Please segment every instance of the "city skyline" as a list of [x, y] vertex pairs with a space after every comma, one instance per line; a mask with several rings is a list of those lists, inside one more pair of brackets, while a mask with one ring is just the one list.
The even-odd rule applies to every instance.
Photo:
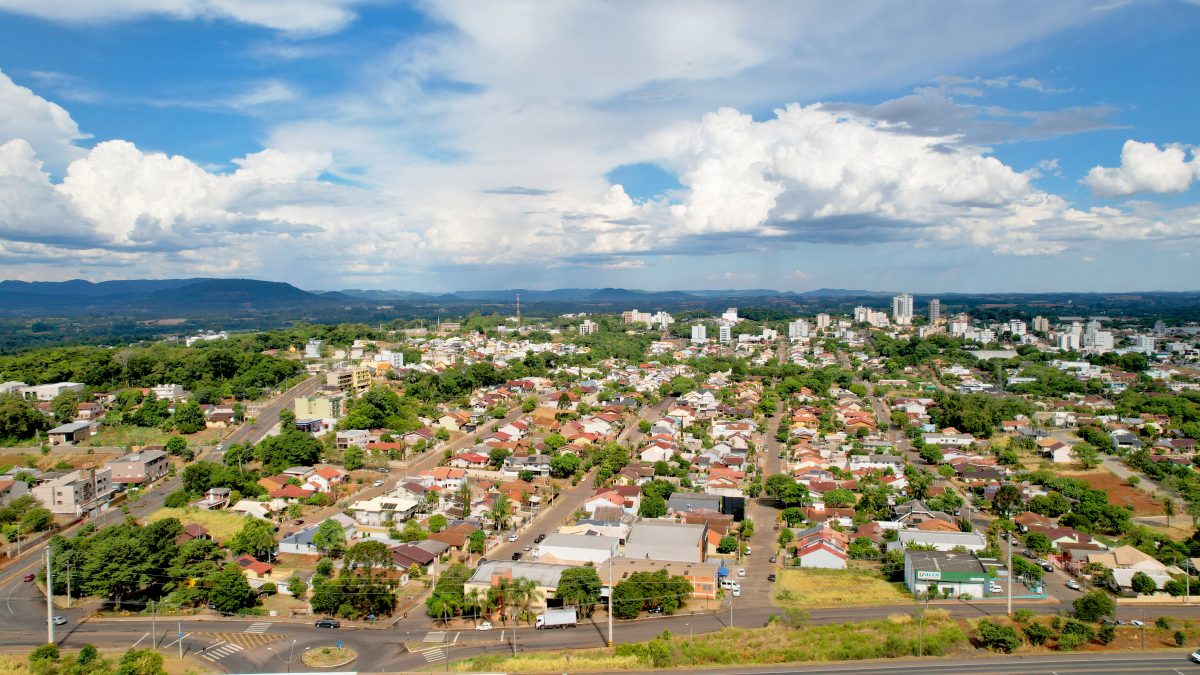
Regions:
[[195, 0], [171, 5], [60, 2], [42, 5], [0, 0], [0, 36], [13, 48], [0, 58], [0, 278], [29, 280], [238, 277], [284, 281], [308, 289], [371, 288], [438, 292], [478, 288], [779, 289], [853, 288], [926, 295], [965, 292], [1193, 290], [1183, 272], [1200, 231], [1200, 160], [1192, 119], [1200, 91], [1177, 67], [1199, 57], [1200, 6], [1186, 2], [880, 6], [851, 12], [828, 5], [657, 4], [564, 3], [554, 6], [308, 0], [254, 10]]

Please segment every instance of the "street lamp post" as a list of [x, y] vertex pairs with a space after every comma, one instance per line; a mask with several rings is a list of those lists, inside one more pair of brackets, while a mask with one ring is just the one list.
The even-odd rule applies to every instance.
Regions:
[[1141, 616], [1141, 650], [1145, 652], [1145, 611], [1143, 608], [1140, 612]]

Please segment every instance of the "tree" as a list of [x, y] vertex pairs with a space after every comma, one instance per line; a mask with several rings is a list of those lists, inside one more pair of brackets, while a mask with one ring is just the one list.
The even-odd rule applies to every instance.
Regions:
[[445, 516], [441, 514], [435, 514], [428, 519], [428, 528], [431, 533], [435, 533], [440, 532], [448, 527], [448, 522]]
[[348, 549], [345, 556], [345, 564], [351, 568], [359, 568], [370, 573], [377, 569], [389, 569], [395, 567], [395, 560], [386, 544], [380, 541], [363, 540], [357, 542]]
[[852, 507], [856, 501], [856, 497], [852, 491], [844, 488], [837, 488], [824, 494], [824, 502], [827, 507], [837, 508]]
[[1100, 628], [1097, 638], [1102, 645], [1107, 645], [1113, 642], [1116, 638], [1116, 631], [1114, 626], [1106, 624]]
[[350, 446], [345, 451], [343, 455], [343, 467], [348, 471], [354, 471], [362, 468], [364, 464], [364, 454], [362, 448], [355, 446]]
[[988, 649], [1005, 653], [1011, 653], [1020, 646], [1020, 640], [1015, 630], [1010, 626], [1004, 626], [985, 620], [977, 624], [981, 640]]
[[1097, 449], [1089, 443], [1081, 442], [1071, 448], [1071, 453], [1072, 457], [1087, 469], [1092, 469], [1099, 465], [1100, 461]]
[[783, 528], [778, 535], [778, 542], [781, 549], [786, 549], [789, 543], [791, 543], [794, 539], [794, 534], [789, 528]]
[[992, 500], [993, 510], [998, 514], [1003, 515], [1007, 515], [1015, 511], [1021, 504], [1023, 500], [1019, 489], [1015, 485], [1005, 484], [998, 488]]
[[667, 514], [667, 504], [665, 500], [657, 494], [651, 493], [643, 495], [639, 508], [638, 515], [644, 518], [661, 518]]
[[580, 464], [580, 459], [575, 455], [568, 453], [563, 453], [552, 458], [550, 464], [551, 475], [556, 478], [567, 478], [573, 475], [578, 471]]
[[866, 537], [858, 537], [851, 542], [849, 548], [849, 554], [851, 558], [858, 559], [871, 559], [878, 556], [879, 550], [872, 540]]
[[501, 468], [506, 458], [510, 455], [509, 451], [503, 448], [493, 448], [489, 454], [489, 464], [495, 469]]
[[245, 576], [237, 565], [230, 564], [213, 576], [211, 580], [210, 602], [218, 612], [233, 613], [245, 608], [252, 607], [256, 602], [256, 594], [249, 584]]
[[1147, 595], [1152, 594], [1158, 590], [1157, 583], [1145, 573], [1140, 571], [1133, 575], [1131, 579], [1131, 587], [1133, 591], [1140, 595]]
[[544, 440], [545, 445], [554, 452], [557, 452], [559, 449], [568, 444], [567, 439], [559, 433], [555, 432], [548, 435]]
[[1169, 495], [1165, 495], [1162, 500], [1162, 506], [1163, 512], [1166, 517], [1166, 523], [1168, 528], [1170, 528], [1170, 518], [1176, 514], [1176, 504], [1174, 499]]
[[32, 438], [39, 433], [50, 428], [49, 420], [28, 401], [16, 395], [0, 395], [0, 441], [18, 441]]
[[63, 424], [73, 421], [77, 414], [77, 407], [80, 401], [78, 392], [71, 390], [66, 390], [55, 396], [51, 403], [51, 411], [57, 424]]
[[176, 409], [170, 420], [170, 426], [175, 429], [184, 434], [193, 434], [205, 429], [205, 419], [204, 414], [198, 403], [194, 402], [188, 402], [176, 406]]
[[721, 538], [718, 545], [717, 552], [723, 554], [733, 553], [737, 547], [737, 538], [727, 535]]
[[563, 571], [555, 596], [567, 607], [577, 607], [581, 616], [590, 616], [596, 603], [600, 600], [602, 584], [597, 571], [595, 567], [574, 567]]
[[1052, 549], [1052, 543], [1047, 535], [1037, 532], [1031, 532], [1025, 535], [1025, 545], [1032, 550], [1039, 554], [1044, 555], [1049, 553]]
[[336, 557], [344, 550], [346, 541], [345, 529], [337, 521], [329, 519], [321, 522], [313, 536], [312, 543], [322, 554], [329, 555]]
[[165, 444], [165, 448], [168, 453], [175, 456], [183, 455], [188, 449], [188, 445], [186, 440], [179, 436], [176, 435], [169, 438]]
[[789, 527], [793, 527], [802, 523], [805, 521], [804, 511], [798, 507], [791, 507], [781, 510], [780, 517]]
[[482, 530], [474, 530], [469, 537], [468, 552], [472, 554], [482, 554], [486, 549], [486, 536]]
[[275, 551], [276, 543], [273, 529], [268, 522], [248, 515], [244, 520], [243, 528], [229, 540], [228, 545], [229, 550], [236, 555], [247, 554], [260, 559]]
[[1103, 591], [1096, 590], [1088, 593], [1076, 599], [1073, 603], [1074, 616], [1082, 620], [1096, 622], [1105, 617], [1115, 616], [1116, 604], [1112, 597]]
[[507, 526], [510, 516], [510, 502], [508, 498], [504, 493], [497, 494], [491, 507], [488, 512], [488, 518], [493, 522], [495, 530], [500, 530]]
[[304, 579], [297, 575], [293, 575], [289, 580], [287, 587], [288, 591], [295, 597], [298, 599], [304, 599], [307, 593], [308, 585]]

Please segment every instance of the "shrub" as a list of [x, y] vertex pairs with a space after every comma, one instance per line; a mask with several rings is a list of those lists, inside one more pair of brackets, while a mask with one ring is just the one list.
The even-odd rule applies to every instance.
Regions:
[[1076, 649], [1087, 641], [1084, 637], [1078, 634], [1068, 633], [1063, 633], [1058, 640], [1058, 649], [1062, 651], [1072, 651]]
[[988, 649], [1005, 653], [1010, 653], [1020, 646], [1020, 640], [1015, 630], [1009, 626], [1003, 626], [986, 620], [979, 623], [978, 629], [981, 640]]
[[1116, 638], [1116, 631], [1114, 626], [1106, 624], [1107, 625], [1102, 626], [1098, 633], [1098, 640], [1103, 645], [1107, 645], [1113, 642]]
[[1024, 634], [1031, 645], [1039, 646], [1044, 644], [1050, 638], [1054, 636], [1054, 632], [1044, 624], [1032, 623], [1023, 629]]
[[1166, 615], [1158, 617], [1155, 621], [1155, 627], [1165, 630], [1169, 630], [1171, 627], [1172, 618]]
[[1185, 634], [1181, 631], [1176, 630], [1174, 634], [1174, 641], [1177, 646], [1183, 646], [1184, 642], [1186, 638]]
[[1013, 618], [1017, 623], [1029, 623], [1032, 619], [1034, 615], [1032, 611], [1027, 609], [1019, 609], [1014, 612]]
[[1066, 635], [1070, 634], [1079, 635], [1083, 637], [1086, 642], [1096, 637], [1096, 631], [1093, 627], [1081, 622], [1073, 620], [1067, 620], [1062, 627], [1062, 634]]
[[1172, 579], [1164, 584], [1163, 590], [1172, 596], [1177, 597], [1184, 596], [1188, 591], [1188, 584], [1184, 580]]
[[265, 583], [259, 588], [260, 592], [264, 593], [265, 595], [272, 596], [278, 593], [278, 589], [277, 585], [273, 581]]
[[1058, 631], [1061, 627], [1062, 621], [1061, 617], [1055, 616], [1051, 619], [1050, 626], [1052, 629]]
[[1132, 576], [1131, 583], [1132, 590], [1140, 595], [1147, 595], [1152, 594], [1158, 590], [1156, 582], [1144, 572], [1139, 571]]

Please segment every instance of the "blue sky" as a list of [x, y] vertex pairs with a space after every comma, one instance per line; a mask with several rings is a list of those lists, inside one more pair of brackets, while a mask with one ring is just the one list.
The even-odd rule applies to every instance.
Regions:
[[872, 3], [847, 11], [840, 3], [576, 2], [551, 3], [179, 0], [173, 3], [0, 0], [0, 199], [0, 277], [26, 279], [240, 276], [289, 281], [305, 288], [461, 289], [498, 287], [771, 288], [794, 290], [835, 287], [922, 292], [1196, 289], [1186, 269], [1200, 229], [1200, 172], [1195, 125], [1200, 83], [1190, 72], [1200, 60], [1200, 4], [1183, 0], [1145, 2]]

